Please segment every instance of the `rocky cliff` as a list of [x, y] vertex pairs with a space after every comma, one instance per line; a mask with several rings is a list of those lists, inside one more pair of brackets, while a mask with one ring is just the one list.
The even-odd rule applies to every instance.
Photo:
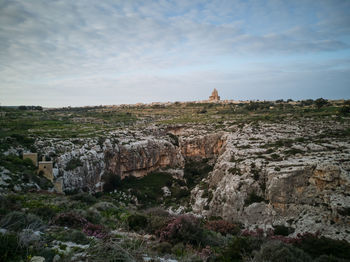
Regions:
[[42, 153], [52, 158], [55, 164], [54, 172], [55, 180], [59, 180], [63, 181], [63, 190], [77, 190], [86, 189], [90, 191], [100, 191], [102, 188], [102, 178], [104, 174], [110, 174], [122, 177], [122, 179], [128, 176], [142, 177], [153, 171], [161, 169], [173, 168], [182, 170], [186, 159], [215, 158], [220, 152], [224, 145], [222, 133], [218, 134], [203, 134], [196, 136], [190, 136], [184, 135], [179, 138], [173, 136], [169, 136], [163, 132], [156, 130], [151, 134], [137, 133], [133, 132], [125, 133], [119, 133], [104, 139], [72, 139], [68, 140], [46, 139], [38, 140], [35, 145]]
[[69, 139], [65, 140], [51, 139], [38, 139], [35, 145], [38, 150], [54, 160], [54, 180], [63, 182], [63, 190], [67, 191], [84, 189], [94, 192], [102, 190], [104, 173], [124, 178], [128, 176], [142, 177], [153, 171], [171, 169], [183, 174], [186, 162], [208, 159], [214, 170], [191, 191], [191, 200], [189, 205], [193, 213], [205, 216], [219, 216], [227, 220], [241, 222], [248, 228], [253, 229], [257, 227], [267, 230], [279, 224], [291, 228], [295, 235], [301, 232], [319, 232], [328, 237], [350, 240], [350, 142], [346, 133], [348, 127], [337, 122], [324, 122], [303, 120], [282, 124], [255, 123], [228, 126], [220, 131], [203, 126], [193, 127], [156, 128], [139, 131], [121, 131], [110, 133], [103, 138]]
[[282, 225], [295, 229], [294, 235], [301, 232], [314, 232], [318, 231], [323, 235], [334, 238], [350, 240], [349, 218], [350, 212], [350, 141], [342, 134], [343, 126], [332, 125], [320, 127], [320, 123], [308, 123], [303, 125], [296, 123], [292, 125], [247, 125], [243, 127], [231, 126], [232, 132], [227, 132], [226, 146], [216, 163], [213, 171], [205, 181], [208, 185], [210, 194], [206, 193], [198, 185], [192, 192], [192, 206], [195, 213], [210, 216], [220, 216], [227, 220], [241, 222], [247, 227], [253, 229], [257, 227], [267, 229], [277, 225]]

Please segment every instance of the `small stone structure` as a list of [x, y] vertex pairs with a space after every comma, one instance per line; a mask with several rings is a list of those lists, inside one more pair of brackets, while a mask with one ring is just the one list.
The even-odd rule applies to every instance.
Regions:
[[214, 89], [210, 97], [209, 96], [209, 101], [220, 101], [220, 95], [219, 97], [218, 92], [214, 87]]
[[38, 167], [38, 158], [37, 153], [23, 153], [23, 159], [30, 159], [36, 167], [37, 165]]
[[63, 184], [61, 180], [59, 181], [54, 181], [53, 168], [53, 162], [51, 161], [45, 161], [45, 156], [42, 157], [42, 161], [39, 161], [38, 163], [38, 157], [37, 153], [23, 153], [23, 159], [30, 159], [33, 163], [34, 165], [38, 167], [38, 171], [37, 169], [38, 175], [42, 170], [43, 176], [44, 176], [52, 182], [54, 183], [54, 187], [57, 192], [61, 193]]
[[53, 182], [55, 191], [58, 193], [63, 193], [63, 180], [62, 178], [58, 178], [57, 180]]
[[44, 158], [43, 156], [42, 161], [39, 161], [38, 166], [38, 172], [39, 174], [42, 170], [44, 176], [52, 182], [53, 182], [54, 177], [53, 176], [53, 162], [51, 161], [45, 161], [45, 156]]

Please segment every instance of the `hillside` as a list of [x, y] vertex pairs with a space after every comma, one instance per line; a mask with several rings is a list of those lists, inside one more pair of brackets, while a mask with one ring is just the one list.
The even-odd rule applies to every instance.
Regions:
[[[75, 108], [62, 108], [38, 110], [34, 108], [2, 108], [0, 122], [0, 175], [1, 211], [0, 216], [1, 242], [0, 261], [35, 261], [33, 257], [47, 261], [264, 261], [268, 258], [274, 261], [323, 261], [350, 261], [350, 101], [274, 101], [199, 103], [165, 103]], [[38, 154], [39, 166], [22, 155], [30, 152]], [[52, 165], [51, 176], [40, 170], [44, 164]]]

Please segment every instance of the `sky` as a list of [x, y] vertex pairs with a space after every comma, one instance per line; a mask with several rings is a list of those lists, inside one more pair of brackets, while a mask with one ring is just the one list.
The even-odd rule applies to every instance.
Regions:
[[38, 105], [49, 107], [124, 104], [175, 101], [191, 101], [207, 99], [215, 87], [222, 99], [246, 100], [305, 99], [322, 97], [328, 99], [350, 99], [350, 0], [217, 0], [213, 1], [185, 0], [168, 1], [164, 0], [127, 0], [123, 1], [113, 0], [64, 0], [0, 0], [0, 105]]

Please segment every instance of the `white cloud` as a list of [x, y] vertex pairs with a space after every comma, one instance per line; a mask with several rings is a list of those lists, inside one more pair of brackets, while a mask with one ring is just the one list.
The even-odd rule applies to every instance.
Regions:
[[[0, 77], [3, 81], [0, 85], [1, 102], [9, 104], [28, 103], [39, 104], [46, 100], [50, 104], [59, 105], [69, 101], [74, 105], [74, 98], [84, 93], [100, 100], [96, 104], [109, 102], [114, 93], [118, 93], [116, 102], [134, 102], [134, 93], [140, 93], [140, 100], [181, 100], [177, 93], [171, 90], [184, 86], [188, 96], [181, 94], [184, 101], [191, 95], [195, 95], [200, 88], [210, 89], [219, 79], [209, 77], [217, 74], [216, 64], [221, 57], [236, 57], [255, 56], [257, 61], [269, 55], [279, 56], [282, 61], [284, 55], [329, 52], [346, 52], [349, 48], [349, 34], [350, 22], [347, 14], [350, 9], [349, 1], [321, 1], [316, 4], [312, 1], [302, 1], [292, 4], [288, 1], [253, 1], [162, 1], [38, 1], [12, 1], [0, 2]], [[40, 99], [35, 96], [28, 96], [34, 89], [36, 94], [46, 93], [49, 99]], [[225, 81], [236, 81], [226, 77], [232, 63], [225, 70]], [[249, 75], [255, 70], [249, 69], [239, 72], [244, 75]], [[213, 69], [208, 72], [200, 69], [204, 64]], [[347, 70], [350, 65], [343, 65]], [[199, 77], [192, 77], [192, 72]], [[189, 70], [187, 75], [182, 72]], [[314, 16], [312, 22], [310, 16]]]

